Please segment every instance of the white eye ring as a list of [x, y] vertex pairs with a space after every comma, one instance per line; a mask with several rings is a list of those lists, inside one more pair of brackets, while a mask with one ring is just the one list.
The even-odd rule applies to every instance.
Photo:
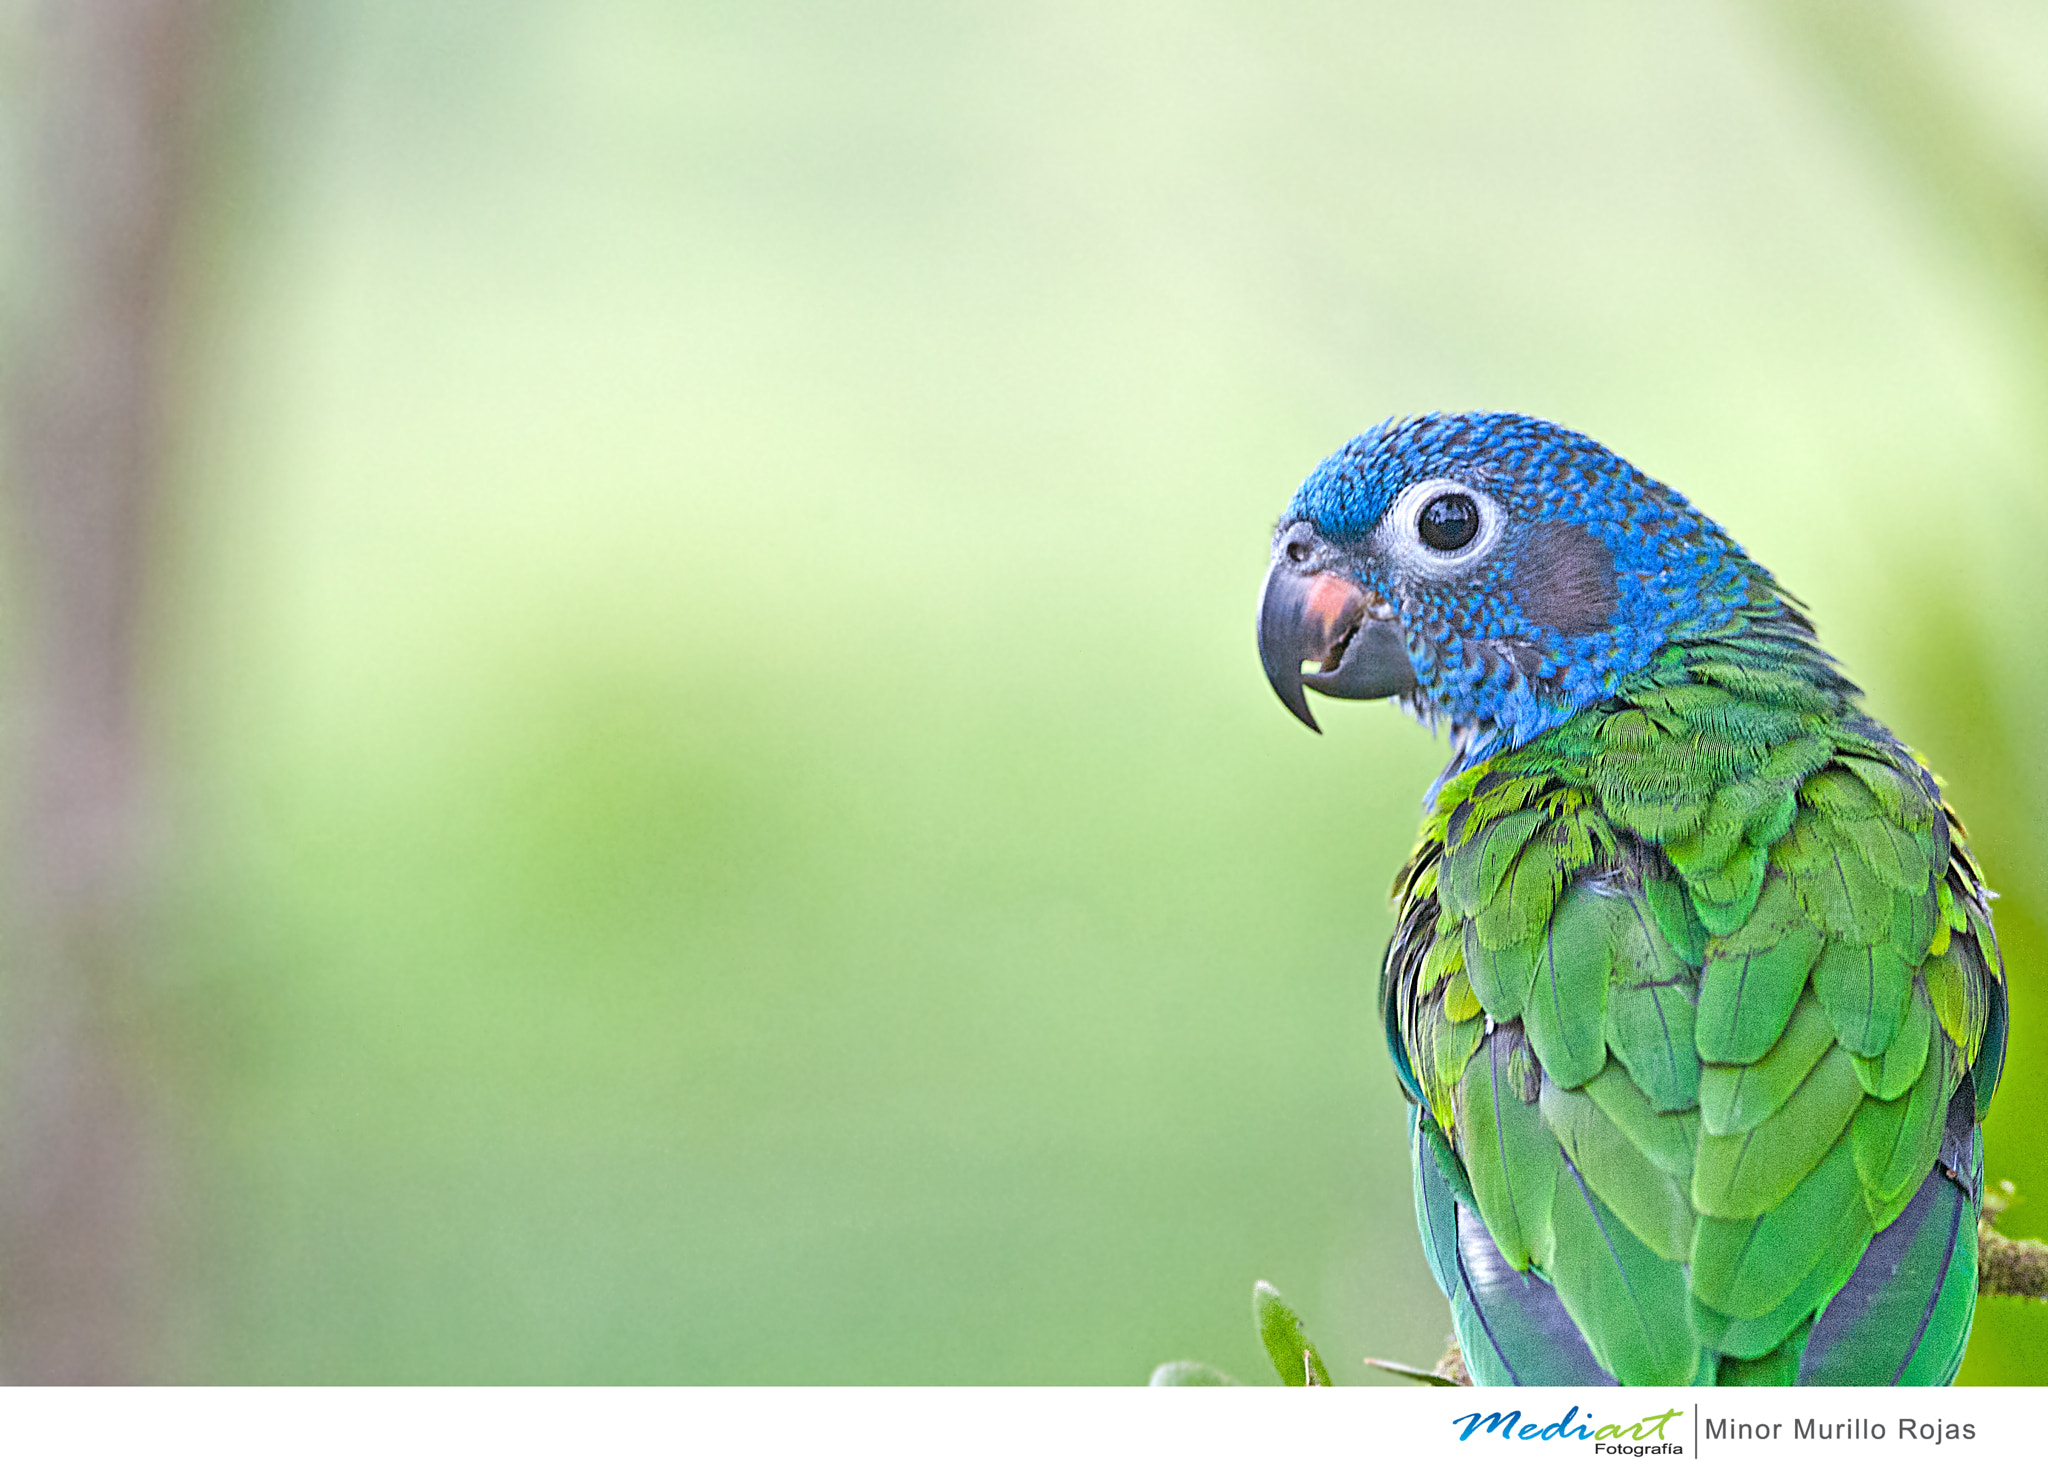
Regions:
[[[1409, 485], [1399, 494], [1380, 524], [1380, 554], [1414, 576], [1432, 579], [1450, 578], [1483, 562], [1497, 545], [1505, 522], [1499, 503], [1489, 494], [1449, 478], [1434, 478]], [[1418, 518], [1428, 503], [1445, 494], [1460, 494], [1470, 499], [1479, 512], [1479, 528], [1473, 539], [1462, 547], [1448, 552], [1429, 546], [1420, 535]]]

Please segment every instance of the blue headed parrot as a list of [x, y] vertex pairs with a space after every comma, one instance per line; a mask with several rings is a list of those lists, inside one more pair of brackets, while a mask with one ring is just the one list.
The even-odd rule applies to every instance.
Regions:
[[1345, 445], [1307, 477], [1280, 517], [1260, 598], [1257, 639], [1266, 676], [1291, 713], [1319, 731], [1305, 695], [1394, 701], [1450, 738], [1451, 761], [1425, 798], [1420, 841], [1394, 884], [1395, 925], [1379, 978], [1386, 1044], [1407, 1100], [1416, 1214], [1423, 1246], [1475, 1384], [1947, 1384], [1957, 1375], [1975, 1310], [1983, 1119], [2001, 1073], [2008, 1006], [1987, 888], [1934, 776], [1888, 729], [1866, 713], [1798, 600], [1681, 495], [1582, 434], [1519, 414], [1465, 413], [1392, 418]]

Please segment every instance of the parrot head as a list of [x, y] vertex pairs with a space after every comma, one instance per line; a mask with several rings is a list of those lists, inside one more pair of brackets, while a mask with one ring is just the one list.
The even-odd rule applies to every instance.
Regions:
[[1556, 424], [1512, 414], [1464, 413], [1388, 419], [1321, 463], [1294, 495], [1278, 523], [1260, 601], [1257, 638], [1266, 676], [1289, 711], [1319, 732], [1304, 691], [1345, 699], [1394, 698], [1426, 722], [1446, 721], [1464, 763], [1527, 740], [1615, 693], [1650, 664], [1660, 646], [1723, 628], [1768, 577], [1715, 525], [1677, 494], [1592, 440]]

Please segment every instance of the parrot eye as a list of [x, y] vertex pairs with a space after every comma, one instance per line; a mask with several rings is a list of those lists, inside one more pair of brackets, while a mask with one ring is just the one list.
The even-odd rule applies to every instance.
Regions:
[[1478, 533], [1480, 522], [1479, 510], [1471, 496], [1461, 492], [1454, 492], [1435, 497], [1422, 508], [1417, 520], [1417, 529], [1422, 541], [1431, 548], [1441, 552], [1453, 552], [1468, 545]]

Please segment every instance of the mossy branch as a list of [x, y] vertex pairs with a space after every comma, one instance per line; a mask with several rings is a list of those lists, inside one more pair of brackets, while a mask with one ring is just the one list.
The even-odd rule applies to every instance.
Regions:
[[2013, 1204], [2017, 1197], [2015, 1186], [2008, 1179], [1986, 1194], [1978, 1226], [1979, 1295], [2002, 1295], [2048, 1300], [2048, 1244], [2038, 1240], [2012, 1240], [1999, 1233], [1994, 1226], [1999, 1215]]

